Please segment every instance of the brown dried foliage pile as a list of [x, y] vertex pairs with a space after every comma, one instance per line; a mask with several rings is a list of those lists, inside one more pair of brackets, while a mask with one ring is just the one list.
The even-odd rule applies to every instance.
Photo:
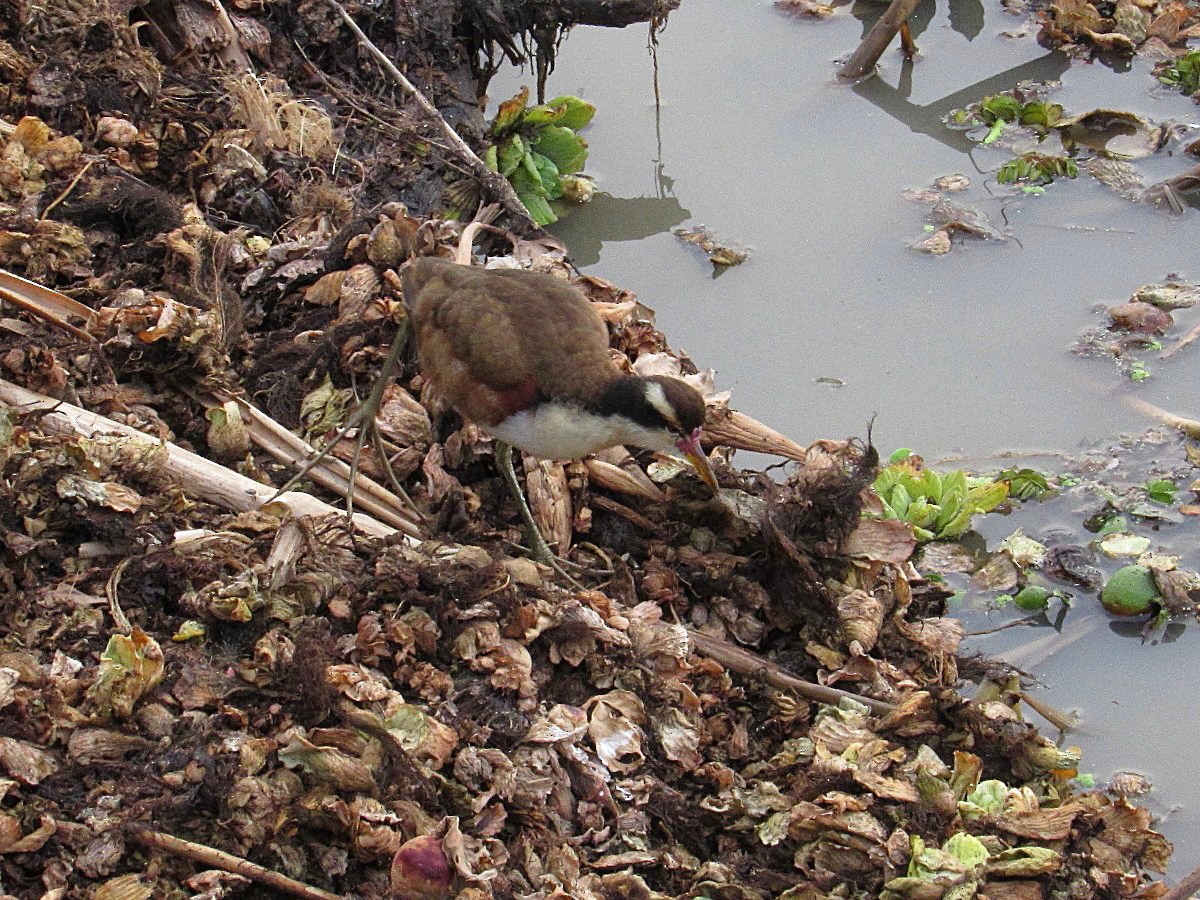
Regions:
[[1094, 0], [1053, 0], [1033, 5], [1042, 7], [1040, 41], [1047, 46], [1062, 47], [1086, 54], [1094, 52], [1144, 56], [1156, 62], [1172, 59], [1187, 52], [1187, 41], [1200, 35], [1200, 18], [1194, 5], [1180, 0]]
[[[1169, 847], [1120, 793], [1074, 790], [1061, 753], [1020, 716], [1007, 697], [968, 703], [955, 690], [960, 626], [941, 615], [943, 595], [912, 569], [907, 527], [861, 518], [875, 457], [853, 442], [814, 444], [783, 484], [723, 470], [737, 503], [706, 501], [680, 478], [618, 497], [596, 488], [584, 463], [567, 467], [570, 525], [594, 547], [583, 558], [612, 572], [588, 590], [566, 590], [505, 549], [520, 535], [483, 438], [431, 402], [410, 362], [386, 399], [381, 424], [394, 468], [444, 541], [366, 540], [339, 518], [294, 518], [269, 508], [237, 514], [202, 501], [165, 470], [165, 455], [104, 434], [66, 435], [44, 428], [42, 415], [0, 408], [0, 885], [12, 897], [216, 897], [248, 893], [243, 878], [143, 846], [147, 828], [226, 851], [326, 890], [362, 897], [937, 897], [1154, 896]], [[282, 483], [288, 474], [212, 408], [218, 392], [246, 395], [288, 426], [321, 436], [346, 414], [350, 384], [370, 382], [403, 315], [396, 269], [411, 254], [448, 253], [458, 229], [375, 201], [389, 195], [428, 215], [445, 184], [437, 153], [390, 97], [364, 99], [378, 83], [323, 3], [233, 3], [227, 33], [207, 2], [146, 5], [54, 0], [15, 7], [0, 24], [5, 129], [0, 148], [0, 266], [65, 290], [92, 309], [89, 341], [6, 306], [0, 325], [0, 377], [213, 457], [257, 481]], [[615, 346], [630, 360], [666, 351], [665, 343], [633, 298], [596, 279], [580, 279], [612, 325]], [[896, 705], [882, 715], [854, 702], [820, 706], [772, 686], [771, 666]], [[695, 651], [693, 635], [739, 644], [763, 655], [763, 673], [740, 674]], [[563, 268], [546, 243], [518, 242], [515, 256]], [[221, 73], [244, 57], [278, 76], [255, 80]], [[970, 834], [988, 854], [967, 862], [951, 850]], [[454, 82], [426, 69], [423, 84], [441, 98]], [[1000, 804], [979, 806], [989, 784]]]

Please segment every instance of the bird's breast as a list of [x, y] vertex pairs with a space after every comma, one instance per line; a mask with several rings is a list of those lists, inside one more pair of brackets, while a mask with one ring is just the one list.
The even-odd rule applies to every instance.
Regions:
[[624, 442], [624, 432], [621, 422], [613, 417], [597, 415], [575, 406], [552, 402], [546, 402], [516, 413], [493, 425], [488, 426], [488, 430], [493, 436], [538, 458], [554, 460], [572, 460]]

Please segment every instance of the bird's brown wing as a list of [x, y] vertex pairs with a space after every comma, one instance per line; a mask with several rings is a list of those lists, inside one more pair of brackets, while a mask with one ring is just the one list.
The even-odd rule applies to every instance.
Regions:
[[590, 397], [616, 370], [608, 354], [607, 330], [588, 300], [569, 284], [551, 276], [520, 270], [490, 270], [461, 266], [443, 259], [423, 258], [413, 262], [405, 273], [405, 294], [410, 307], [422, 368], [454, 407], [466, 417], [490, 425], [536, 400], [559, 396]]

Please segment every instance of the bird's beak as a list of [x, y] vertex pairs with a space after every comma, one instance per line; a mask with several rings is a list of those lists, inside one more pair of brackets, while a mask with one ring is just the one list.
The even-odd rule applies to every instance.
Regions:
[[700, 444], [701, 428], [696, 428], [689, 436], [679, 439], [674, 446], [692, 463], [701, 478], [715, 495], [719, 493], [720, 488], [710, 463]]

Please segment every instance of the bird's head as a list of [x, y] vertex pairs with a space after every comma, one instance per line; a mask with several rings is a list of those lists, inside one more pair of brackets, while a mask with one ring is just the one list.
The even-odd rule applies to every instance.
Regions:
[[627, 421], [624, 441], [648, 449], [664, 452], [678, 451], [692, 463], [702, 479], [715, 493], [719, 491], [719, 485], [700, 443], [705, 414], [705, 404], [700, 392], [680, 379], [658, 375], [646, 377], [625, 376], [614, 381], [605, 392], [601, 404], [608, 414]]

